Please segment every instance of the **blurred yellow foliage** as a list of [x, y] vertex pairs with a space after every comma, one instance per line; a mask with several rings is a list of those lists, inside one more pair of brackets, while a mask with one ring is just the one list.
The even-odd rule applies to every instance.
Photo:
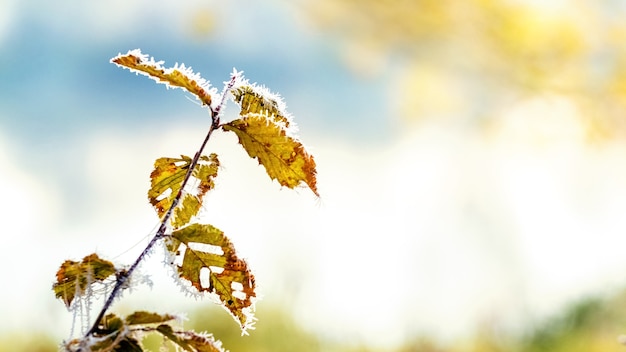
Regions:
[[510, 102], [557, 94], [570, 101], [583, 116], [587, 140], [626, 138], [626, 125], [622, 122], [626, 112], [626, 22], [619, 19], [624, 9], [614, 3], [576, 0], [554, 2], [501, 0], [471, 0], [462, 2], [446, 0], [320, 0], [301, 2], [303, 10], [321, 30], [339, 34], [343, 55], [356, 74], [391, 74], [391, 92], [398, 115], [405, 122], [445, 117], [478, 122], [474, 125], [480, 129], [501, 117], [497, 114]]
[[216, 24], [216, 17], [213, 11], [207, 8], [198, 8], [193, 11], [190, 15], [187, 24], [189, 30], [192, 38], [196, 39], [205, 40], [211, 38], [215, 30]]

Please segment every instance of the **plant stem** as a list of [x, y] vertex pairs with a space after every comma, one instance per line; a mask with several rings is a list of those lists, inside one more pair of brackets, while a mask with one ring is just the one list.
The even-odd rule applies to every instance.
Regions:
[[175, 197], [170, 207], [163, 217], [158, 229], [146, 247], [130, 267], [124, 272], [118, 273], [116, 283], [90, 329], [85, 333], [85, 338], [97, 331], [101, 321], [112, 304], [133, 273], [155, 244], [161, 239], [166, 236], [166, 231], [168, 227], [168, 223], [173, 213], [173, 211], [178, 205], [183, 194], [183, 190], [191, 177], [201, 155], [213, 132], [220, 127], [220, 113], [226, 101], [226, 96], [235, 84], [237, 77], [236, 75], [232, 75], [230, 80], [225, 87], [221, 96], [219, 105], [214, 110], [209, 106], [212, 122], [207, 134], [191, 162], [180, 188]]
[[160, 238], [164, 238], [168, 223], [171, 217], [183, 194], [183, 190], [191, 176], [200, 156], [212, 133], [216, 129], [216, 125], [212, 123], [208, 132], [200, 148], [196, 153], [190, 164], [189, 168], [182, 183], [181, 187], [173, 201], [171, 206], [162, 219], [158, 229], [153, 237], [146, 247], [132, 265], [123, 273], [118, 275], [116, 283], [114, 287], [97, 317], [93, 325], [85, 336], [92, 334], [97, 330], [101, 320], [106, 312], [110, 307], [117, 296], [137, 267]]

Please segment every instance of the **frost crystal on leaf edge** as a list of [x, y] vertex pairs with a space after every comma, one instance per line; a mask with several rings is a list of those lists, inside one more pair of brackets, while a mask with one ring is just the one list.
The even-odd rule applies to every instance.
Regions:
[[[150, 73], [123, 65], [116, 62], [118, 59], [131, 56], [136, 57], [139, 61], [137, 64], [148, 66], [156, 70], [161, 71], [164, 75], [168, 75], [176, 71], [180, 72], [183, 76], [187, 77], [190, 81], [194, 81], [198, 86], [211, 96], [216, 96], [217, 92], [216, 88], [211, 86], [209, 81], [201, 77], [200, 73], [195, 73], [190, 66], [185, 66], [184, 63], [177, 63], [171, 68], [167, 68], [163, 67], [164, 61], [155, 61], [154, 58], [142, 53], [140, 49], [133, 49], [124, 54], [119, 53], [119, 54], [111, 59], [110, 62], [129, 70], [138, 75], [145, 75], [158, 83], [163, 84], [169, 89], [179, 88], [185, 90], [185, 88], [171, 85], [170, 83], [150, 74]], [[194, 94], [194, 95], [203, 105], [205, 103], [198, 96]], [[215, 102], [211, 101], [211, 107], [213, 110]]]

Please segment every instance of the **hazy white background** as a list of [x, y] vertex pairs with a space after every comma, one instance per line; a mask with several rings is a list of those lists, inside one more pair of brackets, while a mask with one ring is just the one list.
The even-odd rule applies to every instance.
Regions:
[[[444, 338], [462, 337], [483, 326], [517, 327], [530, 319], [546, 316], [574, 299], [623, 287], [626, 192], [626, 145], [619, 141], [596, 147], [587, 145], [577, 109], [561, 96], [523, 99], [501, 112], [501, 124], [479, 136], [447, 120], [408, 124], [394, 117], [393, 77], [360, 78], [347, 69], [332, 39], [313, 31], [301, 17], [280, 1], [219, 3], [152, 1], [94, 1], [87, 3], [0, 0], [0, 195], [4, 255], [0, 257], [0, 273], [7, 284], [1, 294], [2, 330], [34, 328], [66, 337], [71, 317], [50, 290], [55, 271], [64, 259], [79, 259], [94, 251], [119, 263], [130, 263], [157, 222], [146, 198], [152, 162], [159, 156], [192, 155], [208, 127], [209, 116], [179, 91], [170, 91], [107, 63], [110, 57], [137, 47], [170, 65], [184, 61], [220, 88], [234, 65], [249, 77], [282, 94], [301, 129], [301, 137], [318, 162], [319, 200], [307, 189], [291, 191], [271, 182], [256, 162], [247, 158], [233, 136], [218, 135], [207, 148], [219, 153], [223, 165], [216, 190], [207, 197], [204, 220], [224, 230], [255, 271], [263, 298], [258, 305], [285, 303], [306, 328], [332, 338], [378, 344], [399, 343], [411, 335], [430, 334]], [[181, 299], [155, 253], [142, 272], [154, 275], [155, 287], [126, 297], [123, 304], [159, 308], [164, 304], [183, 311], [205, 303]], [[187, 23], [198, 15], [215, 22], [205, 35]], [[227, 117], [237, 110], [231, 105]]]

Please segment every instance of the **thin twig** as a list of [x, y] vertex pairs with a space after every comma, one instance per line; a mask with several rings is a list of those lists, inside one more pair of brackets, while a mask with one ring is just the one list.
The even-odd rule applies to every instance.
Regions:
[[236, 81], [238, 75], [232, 75], [230, 80], [223, 90], [219, 105], [214, 109], [210, 107], [212, 122], [207, 134], [191, 162], [181, 185], [170, 207], [162, 219], [158, 229], [146, 247], [132, 265], [124, 273], [119, 273], [114, 287], [94, 322], [92, 326], [85, 335], [85, 338], [97, 331], [100, 323], [106, 313], [130, 277], [152, 248], [159, 240], [166, 236], [165, 233], [168, 227], [168, 223], [173, 213], [173, 211], [178, 205], [182, 196], [184, 188], [188, 182], [211, 135], [216, 129], [220, 128], [220, 113], [226, 101], [226, 95], [230, 92]]

